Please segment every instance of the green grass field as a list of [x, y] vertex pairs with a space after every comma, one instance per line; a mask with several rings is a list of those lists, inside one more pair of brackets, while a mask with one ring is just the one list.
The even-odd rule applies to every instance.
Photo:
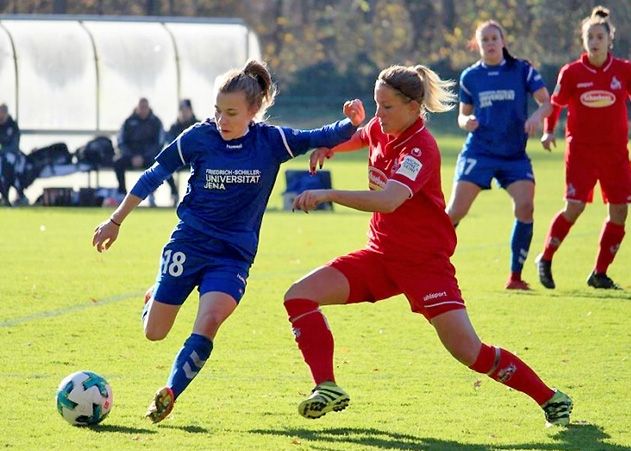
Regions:
[[[140, 209], [126, 220], [116, 246], [102, 256], [90, 247], [92, 230], [111, 212], [107, 209], [0, 209], [0, 447], [11, 449], [161, 449], [368, 450], [372, 449], [485, 450], [631, 450], [631, 327], [631, 243], [624, 243], [609, 274], [625, 291], [595, 291], [584, 282], [592, 267], [606, 209], [599, 200], [587, 209], [558, 253], [554, 265], [557, 290], [546, 291], [538, 285], [532, 260], [541, 247], [550, 218], [562, 207], [563, 175], [562, 150], [551, 155], [533, 146], [532, 153], [537, 179], [535, 236], [524, 275], [535, 290], [517, 294], [502, 289], [508, 273], [508, 239], [513, 220], [508, 195], [497, 189], [483, 193], [458, 229], [459, 245], [454, 261], [472, 320], [484, 341], [509, 348], [532, 365], [549, 384], [563, 389], [575, 399], [572, 427], [545, 429], [542, 411], [526, 396], [461, 367], [441, 346], [425, 319], [412, 313], [401, 296], [375, 305], [324, 308], [336, 338], [337, 381], [352, 395], [349, 409], [310, 421], [298, 416], [295, 406], [312, 389], [310, 377], [295, 345], [282, 304], [283, 292], [294, 279], [330, 258], [364, 245], [368, 214], [337, 207], [335, 213], [291, 213], [280, 210], [284, 181], [280, 178], [263, 225], [261, 245], [242, 304], [219, 332], [211, 360], [178, 402], [172, 416], [156, 427], [142, 417], [154, 391], [165, 383], [173, 357], [190, 331], [197, 304], [194, 296], [185, 304], [169, 338], [155, 344], [144, 339], [139, 318], [143, 293], [155, 276], [160, 250], [176, 220], [172, 209]], [[102, 425], [91, 429], [70, 427], [56, 412], [54, 397], [58, 383], [66, 374], [86, 368], [106, 376], [114, 391], [114, 409]], [[364, 155], [341, 158], [330, 163], [335, 187], [363, 189], [366, 185]], [[444, 153], [443, 183], [448, 197], [456, 153], [463, 137], [440, 138]], [[304, 168], [304, 160], [289, 163], [286, 168]]]

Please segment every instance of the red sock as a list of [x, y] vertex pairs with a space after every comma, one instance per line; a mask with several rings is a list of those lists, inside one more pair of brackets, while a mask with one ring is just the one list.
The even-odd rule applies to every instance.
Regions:
[[606, 221], [602, 229], [600, 240], [600, 249], [596, 261], [595, 272], [600, 273], [606, 273], [607, 269], [614, 259], [615, 255], [619, 248], [625, 234], [624, 226], [607, 221]]
[[562, 213], [558, 213], [553, 220], [550, 226], [548, 234], [546, 237], [544, 249], [542, 258], [548, 261], [552, 260], [553, 256], [569, 232], [570, 229], [573, 225], [573, 223], [569, 222]]
[[522, 272], [520, 271], [512, 271], [510, 275], [510, 280], [513, 281], [521, 281], [522, 279]]
[[333, 367], [334, 340], [325, 317], [319, 309], [319, 303], [304, 299], [288, 299], [284, 304], [289, 316], [289, 321], [291, 322], [295, 339], [306, 363], [309, 367], [316, 384], [326, 381], [335, 381]]
[[509, 352], [503, 349], [482, 344], [481, 350], [474, 364], [469, 367], [477, 372], [486, 374], [493, 379], [516, 390], [520, 391], [528, 395], [540, 405], [542, 405], [554, 395], [554, 391], [547, 386], [530, 367], [516, 356]]

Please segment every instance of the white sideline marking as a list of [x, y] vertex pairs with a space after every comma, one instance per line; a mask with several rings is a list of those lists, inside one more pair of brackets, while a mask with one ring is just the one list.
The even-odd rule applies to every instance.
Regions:
[[6, 328], [29, 322], [36, 320], [61, 316], [66, 314], [83, 310], [90, 308], [98, 307], [140, 296], [145, 292], [134, 292], [108, 297], [87, 303], [74, 305], [53, 310], [40, 312], [31, 315], [9, 319], [0, 322], [0, 328]]

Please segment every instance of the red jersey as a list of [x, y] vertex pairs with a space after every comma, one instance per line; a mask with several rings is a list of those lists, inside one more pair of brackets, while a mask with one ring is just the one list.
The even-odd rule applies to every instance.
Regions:
[[609, 54], [604, 64], [598, 68], [591, 65], [588, 60], [588, 55], [584, 53], [579, 59], [564, 66], [560, 71], [556, 87], [551, 99], [552, 103], [557, 107], [551, 116], [544, 125], [547, 132], [552, 132], [559, 113], [558, 107], [568, 107], [566, 138], [568, 143], [581, 144], [622, 144], [626, 146], [628, 138], [627, 107], [627, 99], [631, 94], [631, 61], [616, 58]]
[[453, 254], [456, 243], [456, 234], [449, 218], [445, 211], [445, 202], [441, 186], [440, 166], [441, 159], [437, 143], [420, 118], [397, 138], [383, 132], [377, 118], [373, 118], [368, 124], [359, 131], [362, 142], [369, 146], [369, 186], [371, 190], [382, 190], [390, 179], [405, 186], [410, 192], [410, 198], [391, 213], [373, 213], [370, 223], [368, 247], [402, 260], [416, 260], [420, 254], [437, 253], [449, 256]]

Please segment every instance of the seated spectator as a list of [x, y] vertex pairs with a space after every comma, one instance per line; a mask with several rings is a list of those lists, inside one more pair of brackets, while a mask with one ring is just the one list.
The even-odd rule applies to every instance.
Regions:
[[[155, 157], [161, 149], [164, 141], [164, 133], [162, 122], [152, 111], [146, 98], [141, 98], [133, 112], [124, 122], [118, 136], [118, 147], [121, 154], [114, 160], [114, 169], [118, 183], [118, 191], [122, 194], [127, 193], [125, 181], [125, 171], [132, 169], [145, 169], [152, 165]], [[172, 197], [177, 199], [178, 195], [174, 180], [171, 176], [167, 181], [171, 189]]]
[[28, 205], [28, 200], [23, 192], [23, 188], [17, 175], [21, 170], [24, 163], [24, 155], [19, 151], [20, 131], [17, 123], [9, 114], [7, 105], [3, 103], [0, 106], [0, 195], [3, 202], [7, 205], [11, 205], [9, 198], [9, 190], [11, 186], [16, 189], [18, 196], [16, 203], [19, 205]]
[[186, 129], [198, 121], [193, 111], [190, 99], [182, 99], [179, 104], [179, 110], [177, 118], [166, 134], [165, 144], [168, 144], [174, 140]]

